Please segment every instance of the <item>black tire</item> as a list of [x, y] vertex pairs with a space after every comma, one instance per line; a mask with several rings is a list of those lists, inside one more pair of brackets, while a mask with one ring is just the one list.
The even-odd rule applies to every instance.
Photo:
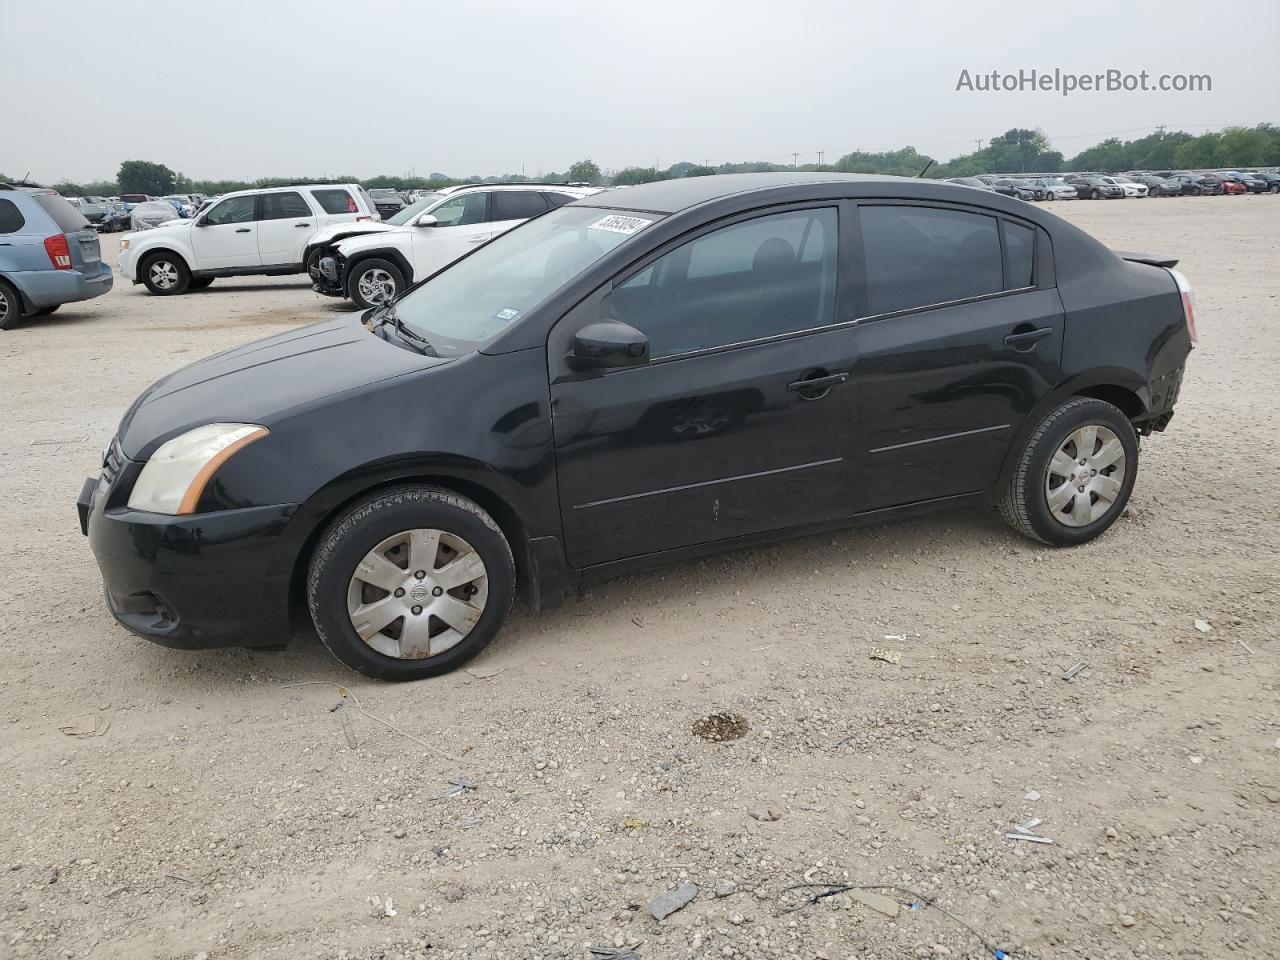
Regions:
[[1102, 195], [1100, 191], [1096, 189], [1092, 190], [1090, 195], [1091, 199], [1097, 200], [1102, 198]]
[[[1088, 542], [1105, 532], [1122, 513], [1132, 491], [1137, 474], [1139, 449], [1136, 432], [1125, 414], [1112, 404], [1094, 398], [1078, 397], [1065, 402], [1049, 412], [1028, 438], [999, 504], [1001, 514], [1010, 527], [1028, 537], [1055, 546], [1074, 546]], [[1118, 496], [1104, 515], [1092, 523], [1082, 526], [1069, 526], [1055, 519], [1049, 507], [1045, 487], [1050, 460], [1075, 430], [1091, 424], [1105, 426], [1115, 433], [1124, 448], [1125, 471]]]
[[[191, 279], [189, 269], [183, 259], [175, 254], [162, 251], [146, 258], [139, 268], [140, 278], [149, 291], [154, 295], [163, 296], [181, 295], [188, 289]], [[167, 273], [171, 273], [174, 278], [167, 286], [154, 275], [157, 270]]]
[[0, 280], [0, 330], [11, 330], [24, 318], [24, 306], [21, 297], [13, 286], [4, 281]]
[[208, 288], [214, 281], [216, 277], [192, 277], [189, 281], [188, 286], [188, 290], [199, 290]]
[[56, 304], [37, 309], [33, 312], [33, 316], [41, 317], [48, 316], [56, 312], [62, 304]]
[[1192, 196], [1199, 196], [1203, 195], [1204, 191], [1201, 187], [1196, 186], [1192, 188], [1191, 193]]
[[322, 246], [313, 250], [306, 256], [304, 264], [306, 271], [313, 281], [318, 282], [323, 278], [319, 266], [319, 261], [325, 254], [324, 252], [326, 248]]
[[1272, 182], [1268, 188], [1268, 192], [1275, 193], [1280, 193], [1280, 183], [1276, 183]]
[[[498, 632], [510, 611], [515, 590], [515, 566], [509, 543], [494, 519], [475, 502], [440, 487], [416, 485], [391, 488], [361, 501], [339, 516], [322, 536], [310, 564], [307, 585], [308, 606], [319, 638], [341, 663], [365, 675], [382, 680], [403, 681], [419, 679], [451, 671], [480, 652]], [[403, 659], [378, 652], [361, 639], [353, 626], [347, 608], [348, 589], [357, 566], [375, 546], [390, 537], [414, 529], [435, 529], [455, 534], [471, 545], [484, 563], [487, 580], [487, 598], [480, 617], [455, 647], [423, 659]]]
[[406, 286], [403, 274], [399, 267], [389, 260], [378, 258], [371, 258], [359, 261], [348, 269], [346, 284], [348, 298], [361, 310], [381, 305], [386, 299], [371, 299], [360, 291], [362, 279], [375, 271], [381, 271], [389, 278], [387, 282], [390, 287], [390, 298], [405, 292]]

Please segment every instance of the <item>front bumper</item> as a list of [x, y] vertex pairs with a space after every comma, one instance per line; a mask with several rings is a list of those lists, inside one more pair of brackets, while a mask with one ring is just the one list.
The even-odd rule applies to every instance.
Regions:
[[174, 517], [128, 509], [122, 490], [130, 488], [142, 464], [123, 460], [118, 475], [86, 479], [77, 504], [82, 532], [87, 535], [103, 579], [108, 608], [117, 621], [136, 634], [164, 646], [188, 649], [234, 646], [257, 647], [284, 645], [289, 638], [289, 587], [296, 550], [287, 535], [288, 522], [296, 508], [289, 504]]
[[104, 262], [100, 261], [77, 269], [16, 271], [7, 275], [34, 309], [91, 299], [106, 293], [112, 288], [113, 279], [110, 267]]

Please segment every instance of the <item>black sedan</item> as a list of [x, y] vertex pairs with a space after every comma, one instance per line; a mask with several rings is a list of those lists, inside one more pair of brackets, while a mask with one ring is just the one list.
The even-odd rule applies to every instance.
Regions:
[[1223, 191], [1221, 181], [1212, 176], [1189, 173], [1178, 173], [1169, 178], [1170, 182], [1176, 184], [1182, 196], [1221, 195]]
[[1156, 197], [1180, 195], [1182, 191], [1180, 185], [1176, 184], [1165, 178], [1152, 175], [1134, 175], [1131, 179], [1148, 187], [1148, 196]]
[[1076, 186], [1078, 199], [1109, 199], [1122, 198], [1126, 195], [1123, 188], [1105, 176], [1070, 176], [1066, 181], [1069, 185]]
[[1045, 192], [1032, 181], [1027, 179], [1005, 178], [994, 182], [992, 186], [997, 192], [1026, 201], [1036, 201], [1044, 199]]
[[375, 188], [368, 191], [369, 195], [382, 219], [389, 220], [403, 210], [406, 205], [398, 191], [388, 188]]
[[803, 172], [684, 178], [598, 194], [555, 209], [479, 247], [386, 306], [304, 327], [197, 362], [151, 385], [125, 413], [98, 475], [86, 481], [77, 505], [117, 620], [143, 637], [175, 647], [282, 646], [297, 610], [342, 662], [375, 678], [412, 679], [451, 670], [478, 652], [502, 627], [518, 588], [537, 607], [555, 606], [576, 584], [680, 558], [946, 506], [996, 504], [1014, 530], [1052, 546], [1082, 545], [1106, 531], [1124, 509], [1138, 473], [1138, 438], [1170, 423], [1194, 333], [1189, 287], [1168, 258], [1114, 253], [1070, 223], [1003, 196], [934, 181]]

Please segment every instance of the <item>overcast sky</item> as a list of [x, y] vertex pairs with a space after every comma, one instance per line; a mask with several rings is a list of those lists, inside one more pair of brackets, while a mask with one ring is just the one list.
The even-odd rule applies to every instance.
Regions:
[[[156, 160], [197, 179], [446, 172], [455, 175], [558, 171], [587, 156], [606, 168], [690, 161], [764, 160], [813, 162], [821, 149], [829, 163], [852, 149], [883, 150], [909, 144], [942, 160], [1014, 126], [1040, 127], [1066, 156], [1110, 135], [1137, 138], [1160, 124], [1194, 131], [1280, 120], [1280, 5], [1269, 0], [1235, 7], [1204, 2], [1021, 4], [919, 0], [894, 5], [831, 0], [650, 0], [640, 3], [395, 0], [162, 0], [0, 0], [0, 172], [47, 182], [113, 177], [122, 159]], [[1058, 69], [1083, 73], [1117, 70], [1212, 75], [1212, 93], [957, 93], [960, 71]]]

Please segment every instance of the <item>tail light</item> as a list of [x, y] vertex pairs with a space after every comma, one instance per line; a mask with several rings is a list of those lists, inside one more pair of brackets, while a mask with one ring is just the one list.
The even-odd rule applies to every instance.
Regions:
[[355, 218], [357, 222], [368, 221], [372, 221], [372, 217], [367, 215], [360, 215]]
[[59, 270], [72, 269], [72, 264], [68, 240], [65, 234], [58, 234], [44, 239], [44, 245], [47, 253], [55, 269]]
[[1195, 319], [1194, 297], [1191, 285], [1185, 276], [1175, 269], [1168, 270], [1175, 280], [1182, 302], [1187, 330], [1193, 344], [1198, 343], [1198, 337]]

